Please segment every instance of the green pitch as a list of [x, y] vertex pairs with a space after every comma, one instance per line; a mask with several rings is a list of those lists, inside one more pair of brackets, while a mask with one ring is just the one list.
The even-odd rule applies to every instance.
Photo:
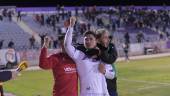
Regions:
[[[118, 88], [119, 96], [170, 96], [170, 57], [164, 57], [162, 58], [149, 59], [139, 60], [134, 60], [127, 63], [128, 62], [117, 62], [116, 66], [118, 73]], [[53, 80], [52, 76], [51, 71], [26, 71], [28, 72], [23, 72], [22, 75], [15, 80], [4, 83], [4, 90], [7, 92], [13, 93], [17, 95], [18, 96], [52, 96], [52, 90]]]

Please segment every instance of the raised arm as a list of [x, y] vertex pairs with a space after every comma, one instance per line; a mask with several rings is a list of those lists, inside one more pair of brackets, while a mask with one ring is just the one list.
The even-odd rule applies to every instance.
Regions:
[[69, 56], [73, 59], [76, 59], [77, 58], [77, 54], [78, 52], [77, 53], [78, 49], [77, 51], [76, 49], [72, 44], [72, 39], [73, 35], [72, 37], [73, 33], [73, 28], [75, 24], [76, 20], [76, 18], [75, 17], [71, 17], [70, 20], [70, 24], [67, 30], [65, 37], [64, 44], [65, 50]]
[[56, 61], [55, 63], [52, 62], [54, 62], [53, 55], [49, 56], [47, 56], [47, 49], [49, 45], [49, 38], [47, 37], [45, 37], [43, 48], [41, 50], [39, 60], [39, 67], [43, 69], [52, 69], [53, 67], [53, 63], [54, 65], [57, 61], [56, 60], [55, 58], [55, 62]]

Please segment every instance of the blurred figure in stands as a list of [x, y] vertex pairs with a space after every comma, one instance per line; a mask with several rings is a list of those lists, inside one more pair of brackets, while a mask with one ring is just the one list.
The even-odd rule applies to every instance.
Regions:
[[123, 46], [124, 51], [125, 55], [125, 61], [129, 62], [130, 59], [129, 58], [128, 51], [129, 53], [129, 44], [128, 43], [124, 43]]
[[3, 16], [1, 11], [0, 14], [0, 20], [3, 21]]
[[18, 20], [21, 21], [21, 11], [18, 11], [17, 18], [17, 22]]
[[8, 48], [14, 48], [15, 45], [12, 38], [8, 44]]
[[1, 40], [0, 43], [0, 49], [2, 49], [4, 40]]
[[128, 32], [126, 32], [124, 36], [125, 42], [125, 43], [129, 44], [130, 42], [130, 37]]
[[44, 14], [41, 14], [41, 22], [40, 22], [43, 27], [45, 23]]
[[35, 39], [33, 35], [30, 39], [29, 37], [30, 45], [30, 49], [34, 49], [35, 47]]
[[144, 39], [144, 36], [142, 31], [141, 31], [139, 32], [138, 32], [136, 36], [137, 40], [138, 43], [142, 43]]
[[53, 48], [57, 49], [55, 48], [57, 48], [58, 40], [59, 39], [55, 39], [54, 41], [53, 39]]
[[12, 21], [12, 11], [9, 11], [8, 13], [8, 17], [10, 22]]
[[18, 60], [16, 51], [15, 50], [15, 46], [13, 41], [11, 40], [8, 44], [8, 52], [7, 50], [6, 57], [7, 61], [6, 68], [9, 69], [13, 68], [13, 66], [17, 65]]
[[41, 35], [40, 33], [39, 35], [41, 39], [41, 46], [43, 46], [45, 36], [47, 36], [47, 33]]

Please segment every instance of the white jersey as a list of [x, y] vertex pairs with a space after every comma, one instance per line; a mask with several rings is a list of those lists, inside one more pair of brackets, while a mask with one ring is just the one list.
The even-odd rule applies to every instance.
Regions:
[[[91, 58], [89, 58], [82, 52], [76, 49], [72, 46], [72, 36], [73, 28], [68, 28], [65, 38], [65, 49], [67, 53], [76, 63], [77, 68], [80, 81], [80, 96], [109, 96], [107, 88], [106, 80], [105, 75], [99, 72], [98, 67], [98, 66], [101, 62], [99, 60], [95, 60]], [[106, 74], [108, 73], [107, 71]]]

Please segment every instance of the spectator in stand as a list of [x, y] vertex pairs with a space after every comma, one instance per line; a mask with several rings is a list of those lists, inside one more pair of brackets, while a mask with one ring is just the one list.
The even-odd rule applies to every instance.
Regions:
[[14, 48], [15, 46], [14, 41], [13, 43], [13, 39], [12, 38], [8, 44], [8, 48]]
[[78, 7], [75, 7], [75, 16], [78, 16], [78, 9], [79, 11]]
[[53, 17], [52, 21], [53, 31], [56, 31], [56, 19]]
[[129, 53], [128, 55], [129, 49], [129, 44], [128, 43], [124, 43], [123, 46], [124, 51], [125, 55], [125, 61], [129, 62], [130, 58], [129, 60]]
[[3, 21], [3, 17], [1, 13], [0, 14], [0, 20]]
[[17, 18], [17, 22], [18, 20], [21, 21], [21, 16], [22, 18], [21, 14], [21, 11], [18, 11]]
[[35, 47], [35, 39], [33, 35], [30, 39], [29, 37], [30, 45], [30, 49], [34, 49]]
[[130, 42], [130, 37], [128, 32], [126, 32], [124, 36], [125, 42], [127, 44], [131, 43]]
[[41, 46], [43, 46], [45, 36], [47, 36], [47, 32], [46, 34], [39, 35], [41, 38]]
[[170, 36], [169, 32], [166, 32], [166, 35], [169, 40]]
[[[15, 49], [15, 45], [12, 39], [11, 40], [8, 44], [8, 50], [10, 50], [10, 51], [9, 55], [10, 54], [9, 56], [7, 52], [7, 56], [6, 59], [7, 57], [7, 61], [6, 68], [8, 69], [12, 69], [16, 64], [17, 66], [18, 60], [17, 54]], [[11, 55], [13, 55], [13, 58], [11, 58]]]
[[91, 26], [91, 24], [89, 22], [87, 25], [87, 29], [90, 30]]
[[2, 49], [4, 40], [1, 40], [0, 43], [0, 49]]
[[44, 18], [44, 14], [41, 14], [41, 24], [43, 27], [45, 22]]
[[58, 12], [55, 16], [57, 24], [58, 22], [59, 24], [59, 20], [60, 18]]
[[9, 11], [8, 13], [8, 17], [10, 22], [12, 21], [12, 11]]
[[144, 40], [144, 36], [142, 31], [140, 31], [139, 33], [138, 31], [136, 38], [137, 38], [137, 42], [140, 43]]
[[47, 27], [51, 26], [50, 25], [51, 20], [49, 16], [48, 16], [46, 20]]
[[58, 44], [58, 39], [55, 39], [53, 42], [53, 48], [57, 49], [55, 48], [59, 47], [57, 46]]
[[2, 12], [3, 16], [6, 17], [7, 15], [7, 9], [5, 8]]
[[163, 40], [163, 39], [164, 35], [163, 37], [164, 33], [162, 32], [160, 32], [159, 35], [159, 40]]

